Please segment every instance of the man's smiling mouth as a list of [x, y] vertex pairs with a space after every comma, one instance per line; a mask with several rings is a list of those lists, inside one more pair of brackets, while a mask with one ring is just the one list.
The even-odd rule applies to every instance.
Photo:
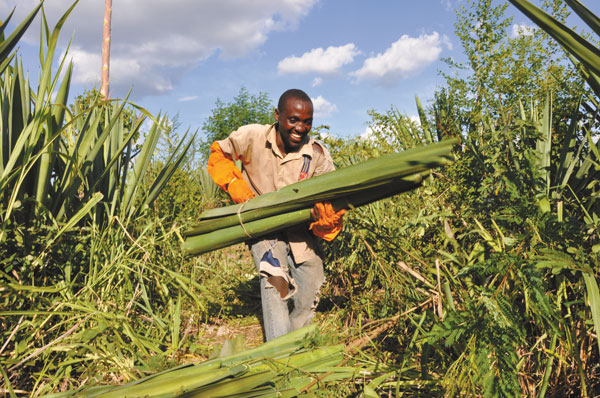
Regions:
[[301, 135], [295, 132], [293, 132], [289, 134], [290, 139], [295, 142], [302, 142], [303, 138], [303, 135]]

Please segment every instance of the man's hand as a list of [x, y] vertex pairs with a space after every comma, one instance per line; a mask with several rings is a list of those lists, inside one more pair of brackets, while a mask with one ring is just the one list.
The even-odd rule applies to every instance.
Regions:
[[241, 203], [245, 202], [250, 199], [255, 197], [254, 193], [250, 188], [248, 184], [245, 180], [239, 178], [235, 178], [227, 185], [227, 191], [235, 203]]
[[343, 223], [343, 216], [346, 212], [345, 208], [336, 212], [333, 208], [330, 202], [318, 202], [311, 210], [311, 216], [315, 222], [311, 223], [309, 229], [313, 231], [313, 234], [327, 241], [335, 239], [341, 230]]

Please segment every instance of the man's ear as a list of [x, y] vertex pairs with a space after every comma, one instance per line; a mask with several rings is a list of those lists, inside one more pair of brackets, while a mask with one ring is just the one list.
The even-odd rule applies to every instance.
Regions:
[[275, 108], [275, 109], [274, 113], [276, 122], [279, 122], [279, 112], [278, 108]]

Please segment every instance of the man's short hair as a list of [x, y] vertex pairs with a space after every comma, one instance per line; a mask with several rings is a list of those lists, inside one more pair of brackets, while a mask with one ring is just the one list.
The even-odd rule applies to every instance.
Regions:
[[289, 89], [282, 94], [279, 99], [278, 104], [278, 109], [281, 110], [287, 101], [292, 98], [301, 100], [302, 101], [310, 102], [312, 105], [312, 101], [308, 95], [303, 91], [299, 89]]

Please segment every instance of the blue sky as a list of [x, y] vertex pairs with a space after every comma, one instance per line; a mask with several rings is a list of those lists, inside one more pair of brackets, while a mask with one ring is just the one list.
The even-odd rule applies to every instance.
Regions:
[[[443, 82], [438, 73], [440, 69], [448, 70], [440, 58], [462, 59], [462, 48], [454, 33], [455, 9], [466, 2], [457, 0], [423, 0], [419, 1], [377, 0], [373, 1], [343, 0], [113, 0], [111, 98], [121, 97], [133, 87], [133, 101], [155, 113], [178, 114], [182, 128], [200, 129], [218, 98], [227, 103], [244, 87], [253, 95], [264, 91], [274, 103], [287, 88], [300, 88], [307, 92], [315, 103], [315, 125], [328, 124], [332, 134], [345, 137], [364, 134], [369, 120], [367, 109], [383, 112], [393, 105], [408, 116], [416, 115], [415, 94], [426, 103]], [[99, 87], [101, 40], [104, 0], [80, 0], [63, 30], [61, 45], [63, 52], [69, 39], [73, 37], [69, 55], [75, 64], [73, 94], [81, 93], [84, 88]], [[19, 49], [31, 76], [37, 76], [38, 26], [35, 22]], [[6, 15], [16, 5], [16, 20], [21, 20], [36, 4], [38, 0], [0, 0], [0, 15]], [[46, 12], [52, 26], [72, 0], [46, 0]], [[511, 6], [510, 11], [516, 25], [532, 25]], [[587, 5], [593, 9], [599, 7], [588, 0]]]

